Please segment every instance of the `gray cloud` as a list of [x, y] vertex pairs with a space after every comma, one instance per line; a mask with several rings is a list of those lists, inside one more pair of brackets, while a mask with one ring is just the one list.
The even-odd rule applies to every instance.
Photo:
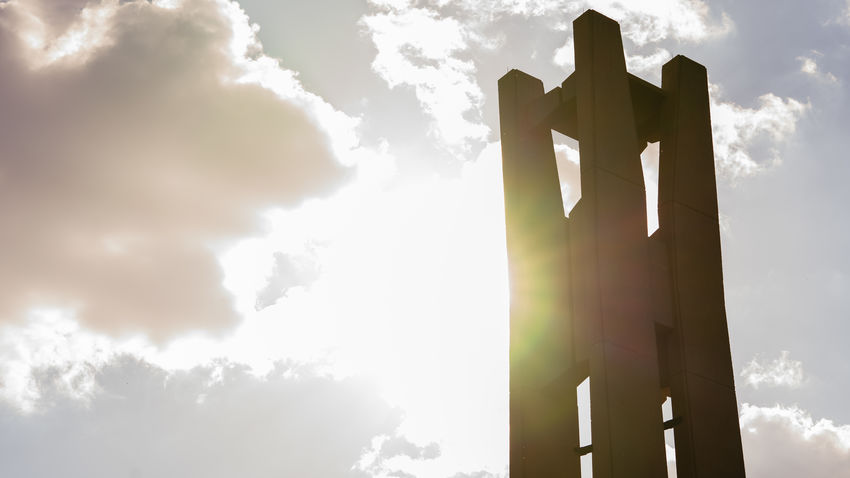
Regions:
[[[33, 304], [73, 308], [85, 324], [111, 332], [143, 331], [158, 339], [191, 328], [219, 329], [234, 322], [231, 299], [221, 286], [221, 271], [208, 245], [254, 230], [258, 208], [295, 204], [307, 197], [330, 191], [346, 174], [330, 153], [327, 135], [304, 111], [260, 86], [234, 82], [242, 72], [230, 44], [239, 34], [220, 4], [211, 0], [188, 0], [172, 10], [141, 1], [121, 3], [75, 2], [7, 2], [0, 10], [0, 68], [4, 73], [0, 92], [0, 215], [4, 221], [0, 234], [0, 250], [6, 251], [0, 277], [0, 321], [18, 317]], [[73, 30], [85, 32], [89, 47], [65, 56], [64, 38]], [[259, 54], [259, 45], [249, 46], [247, 54]]]
[[274, 267], [266, 286], [257, 294], [256, 307], [259, 310], [271, 305], [286, 294], [289, 289], [299, 286], [306, 286], [317, 280], [319, 273], [314, 257], [302, 255], [288, 255], [278, 252], [274, 256]]
[[336, 380], [323, 377], [308, 368], [281, 364], [263, 378], [252, 375], [245, 367], [227, 362], [171, 373], [129, 356], [123, 356], [92, 372], [98, 391], [87, 403], [67, 396], [59, 378], [63, 371], [47, 368], [36, 373], [42, 397], [36, 414], [22, 415], [0, 403], [0, 476], [91, 478], [127, 476], [160, 478], [194, 476], [231, 478], [237, 476], [265, 477], [280, 476], [329, 478], [367, 476], [353, 467], [374, 436], [394, 432], [401, 419], [400, 412], [388, 406], [368, 383], [353, 379]]

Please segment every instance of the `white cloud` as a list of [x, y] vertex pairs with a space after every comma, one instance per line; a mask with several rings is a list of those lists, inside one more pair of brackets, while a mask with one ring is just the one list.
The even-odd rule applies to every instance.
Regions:
[[755, 388], [759, 388], [761, 385], [776, 386], [782, 386], [794, 388], [800, 387], [803, 383], [805, 378], [801, 361], [791, 360], [789, 351], [782, 351], [779, 357], [765, 364], [760, 362], [755, 357], [745, 366], [740, 375], [744, 378], [745, 383]]
[[643, 0], [624, 2], [613, 0], [587, 0], [565, 4], [556, 0], [466, 0], [461, 2], [467, 9], [491, 14], [495, 12], [503, 14], [523, 15], [529, 17], [575, 16], [587, 9], [593, 9], [619, 22], [623, 36], [639, 46], [669, 38], [686, 41], [701, 41], [708, 38], [727, 34], [733, 27], [732, 20], [722, 13], [719, 21], [712, 19], [708, 5], [700, 0]]
[[593, 9], [619, 22], [624, 36], [636, 44], [641, 45], [669, 38], [678, 40], [697, 41], [728, 33], [732, 27], [731, 21], [724, 13], [718, 23], [711, 18], [709, 6], [699, 0], [641, 0], [626, 2], [615, 0], [587, 0], [567, 3], [557, 0], [461, 0], [457, 2], [448, 2], [444, 0], [435, 0], [426, 3], [439, 6], [450, 5], [476, 17], [493, 19], [494, 16], [519, 15], [526, 17], [573, 17], [587, 9]]
[[817, 66], [816, 61], [812, 59], [807, 57], [800, 57], [796, 58], [801, 62], [801, 71], [808, 74], [813, 75], [817, 73]]
[[771, 407], [762, 407], [743, 403], [740, 415], [743, 445], [748, 476], [757, 477], [792, 477], [803, 476], [815, 478], [826, 477], [845, 478], [850, 476], [850, 425], [837, 425], [832, 421], [827, 419], [813, 420], [809, 413], [795, 406], [787, 407], [778, 405]]
[[79, 15], [66, 29], [57, 35], [54, 29], [50, 29], [40, 17], [44, 12], [33, 12], [12, 3], [13, 12], [18, 18], [17, 28], [21, 37], [30, 48], [29, 62], [32, 67], [41, 68], [64, 60], [68, 63], [78, 65], [85, 62], [100, 48], [107, 47], [110, 40], [108, 33], [112, 18], [118, 12], [118, 0], [112, 0], [99, 3], [81, 5]]
[[403, 84], [412, 87], [425, 112], [433, 118], [433, 131], [437, 138], [456, 151], [469, 151], [469, 142], [485, 141], [490, 129], [480, 121], [480, 109], [483, 102], [483, 94], [474, 77], [476, 69], [473, 61], [462, 59], [462, 54], [467, 50], [472, 32], [455, 18], [442, 18], [433, 10], [421, 8], [410, 8], [389, 11], [366, 16], [361, 20], [378, 50], [372, 67], [392, 88]]
[[709, 8], [704, 2], [697, 0], [668, 0], [664, 1], [646, 0], [623, 2], [615, 0], [594, 0], [587, 2], [588, 8], [593, 8], [619, 22], [623, 36], [639, 46], [669, 38], [687, 41], [701, 41], [710, 37], [726, 35], [732, 28], [732, 20], [723, 14], [719, 23], [713, 21], [710, 16]]
[[569, 215], [572, 208], [579, 200], [581, 191], [580, 184], [579, 152], [566, 144], [562, 144], [555, 142], [554, 147], [555, 155], [564, 210], [565, 214]]
[[[669, 39], [698, 42], [711, 38], [723, 36], [732, 30], [733, 26], [731, 19], [723, 12], [719, 23], [711, 18], [709, 7], [704, 2], [685, 0], [622, 2], [607, 0], [592, 0], [571, 5], [570, 10], [577, 13], [587, 8], [594, 9], [620, 23], [622, 36], [639, 48]], [[629, 70], [636, 73], [649, 72], [660, 76], [660, 66], [672, 57], [666, 49], [658, 47], [646, 56], [632, 51], [632, 46], [626, 43], [626, 59]], [[568, 70], [574, 68], [574, 49], [571, 28], [563, 24], [562, 28], [569, 35], [564, 45], [555, 50], [553, 63]], [[541, 8], [537, 5], [527, 11], [552, 15], [548, 8]], [[563, 8], [558, 2], [550, 2], [552, 10]]]
[[632, 54], [634, 55], [626, 55], [627, 70], [633, 73], [651, 73], [656, 76], [660, 75], [661, 67], [673, 57], [666, 49], [661, 48], [657, 48], [654, 52], [648, 55]]
[[[801, 56], [796, 59], [801, 62], [800, 71], [820, 81], [827, 83], [837, 83], [838, 79], [832, 73], [821, 71], [815, 59], [811, 57]], [[818, 52], [812, 52], [817, 56]]]
[[[528, 17], [545, 15], [549, 14], [559, 8], [571, 11], [578, 10], [579, 7], [555, 0], [461, 0], [457, 2], [465, 10], [474, 10], [484, 12], [494, 12], [500, 14], [522, 15]], [[443, 5], [451, 3], [445, 0], [439, 0], [431, 3]]]
[[571, 34], [563, 46], [560, 47], [555, 50], [553, 58], [553, 63], [567, 70], [575, 69], [575, 47], [573, 38]]
[[768, 93], [759, 97], [759, 106], [755, 108], [747, 108], [732, 102], [719, 101], [720, 92], [718, 86], [710, 84], [711, 115], [715, 158], [719, 175], [726, 178], [733, 178], [751, 175], [781, 162], [779, 147], [788, 141], [795, 131], [797, 122], [810, 108], [810, 103], [802, 103], [792, 98], [781, 98], [772, 93]]

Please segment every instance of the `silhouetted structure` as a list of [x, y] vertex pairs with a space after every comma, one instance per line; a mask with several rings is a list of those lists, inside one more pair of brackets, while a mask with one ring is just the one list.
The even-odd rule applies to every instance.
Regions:
[[[678, 477], [741, 477], [745, 476], [724, 302], [715, 179], [706, 68], [680, 55], [663, 65], [661, 89], [627, 72], [618, 23], [589, 10], [574, 21], [575, 71], [560, 86], [546, 93], [540, 80], [514, 69], [499, 80], [499, 100], [511, 293], [510, 400], [510, 478], [580, 477], [580, 455], [592, 451], [593, 477], [667, 477], [663, 429], [674, 427]], [[580, 142], [581, 198], [565, 220], [551, 132], [552, 128]], [[647, 238], [645, 190], [640, 155], [648, 142], [661, 141], [658, 203], [660, 228]], [[590, 376], [592, 446], [579, 448], [576, 386]], [[674, 418], [663, 423], [661, 404], [670, 395]]]

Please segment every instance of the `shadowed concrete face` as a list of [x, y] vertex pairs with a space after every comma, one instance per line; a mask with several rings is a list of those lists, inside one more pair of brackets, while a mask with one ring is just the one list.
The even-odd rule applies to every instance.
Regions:
[[[539, 80], [514, 69], [499, 80], [499, 91], [508, 250], [511, 282], [511, 366], [510, 401], [511, 476], [525, 478], [579, 476], [579, 456], [592, 451], [594, 477], [667, 476], [663, 429], [675, 427], [677, 473], [681, 477], [745, 476], [724, 305], [714, 166], [705, 68], [679, 55], [664, 66], [662, 89], [627, 73], [618, 23], [590, 10], [574, 21], [576, 72], [547, 94]], [[582, 198], [564, 218], [551, 135], [552, 128], [579, 141]], [[639, 155], [647, 143], [661, 140], [658, 231], [647, 238], [645, 190]], [[590, 376], [592, 446], [579, 448], [575, 386]], [[663, 423], [660, 405], [670, 395], [675, 419]]]

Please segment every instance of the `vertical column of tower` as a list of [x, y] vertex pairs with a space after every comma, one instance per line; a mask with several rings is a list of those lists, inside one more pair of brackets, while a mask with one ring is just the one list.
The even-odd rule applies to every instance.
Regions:
[[714, 165], [706, 71], [704, 67], [682, 56], [678, 56], [663, 66], [662, 87], [666, 95], [662, 112], [662, 130], [659, 177], [659, 213], [660, 229], [667, 244], [670, 263], [674, 312], [674, 325], [670, 355], [670, 381], [674, 415], [683, 419], [675, 428], [677, 470], [679, 478], [745, 477], [724, 300]]
[[571, 235], [581, 237], [583, 264], [573, 264], [574, 281], [581, 281], [582, 307], [574, 310], [576, 321], [586, 321], [588, 350], [591, 382], [593, 461], [593, 478], [616, 477], [660, 477], [666, 475], [656, 343], [649, 296], [649, 266], [644, 185], [632, 104], [618, 23], [590, 10], [574, 21], [578, 136], [579, 140], [582, 196], [576, 221], [571, 217]]
[[573, 360], [571, 352], [571, 321], [569, 315], [569, 287], [566, 227], [551, 133], [548, 125], [528, 124], [526, 112], [529, 105], [545, 94], [540, 80], [513, 69], [499, 80], [499, 104], [505, 198], [507, 241], [511, 292], [510, 311], [510, 472], [511, 478], [530, 478], [579, 477], [579, 458], [572, 450], [578, 446], [578, 432], [576, 394], [569, 372]]

